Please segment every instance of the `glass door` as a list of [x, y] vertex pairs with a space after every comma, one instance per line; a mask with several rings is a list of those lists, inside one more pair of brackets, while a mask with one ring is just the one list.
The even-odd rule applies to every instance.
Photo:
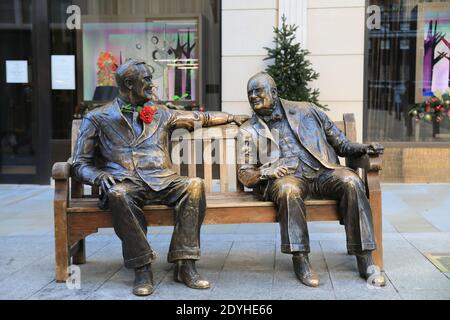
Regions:
[[[44, 164], [48, 151], [48, 142], [44, 128], [49, 125], [44, 123], [45, 116], [38, 114], [47, 110], [38, 108], [45, 102], [46, 84], [45, 74], [38, 74], [42, 68], [47, 67], [45, 59], [48, 55], [48, 49], [46, 53], [45, 43], [39, 45], [37, 40], [43, 35], [38, 33], [37, 25], [41, 25], [45, 28], [45, 16], [46, 8], [35, 11], [38, 4], [30, 0], [1, 0], [0, 6], [0, 67], [0, 183], [39, 183], [48, 184], [48, 181], [40, 179], [48, 165]], [[40, 14], [39, 21], [36, 21], [36, 16]], [[45, 36], [39, 40], [45, 41]], [[46, 0], [39, 3], [44, 5]], [[43, 52], [42, 56], [39, 52]]]

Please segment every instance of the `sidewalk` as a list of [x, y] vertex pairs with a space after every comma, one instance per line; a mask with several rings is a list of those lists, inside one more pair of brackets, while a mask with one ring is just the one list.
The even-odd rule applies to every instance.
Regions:
[[[226, 225], [202, 226], [202, 258], [198, 264], [199, 271], [211, 281], [212, 289], [202, 291], [193, 290], [172, 280], [172, 266], [166, 262], [172, 227], [149, 227], [149, 240], [159, 256], [153, 267], [156, 289], [155, 293], [147, 299], [310, 299], [450, 299], [450, 184], [417, 185], [395, 184], [384, 184], [383, 188], [384, 242], [385, 269], [388, 280], [387, 287], [380, 289], [371, 288], [358, 276], [354, 257], [346, 254], [344, 229], [336, 222], [309, 223], [311, 243], [311, 262], [320, 275], [321, 283], [319, 288], [308, 288], [300, 284], [293, 272], [290, 256], [281, 254], [278, 224]], [[120, 242], [111, 228], [87, 237], [87, 264], [81, 266], [81, 290], [69, 290], [65, 284], [54, 283], [54, 251], [52, 199], [54, 190], [50, 186], [0, 185], [0, 299], [144, 299], [132, 296], [133, 271], [123, 268]]]

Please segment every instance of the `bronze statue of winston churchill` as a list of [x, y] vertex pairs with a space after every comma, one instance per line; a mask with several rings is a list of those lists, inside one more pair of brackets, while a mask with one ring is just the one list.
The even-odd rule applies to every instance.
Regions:
[[377, 272], [372, 259], [372, 252], [376, 247], [373, 228], [372, 213], [365, 191], [364, 183], [355, 171], [339, 164], [338, 156], [347, 157], [358, 157], [368, 153], [383, 153], [383, 147], [378, 144], [362, 144], [350, 142], [327, 116], [327, 115], [312, 103], [288, 101], [280, 98], [274, 80], [266, 73], [258, 73], [249, 80], [247, 88], [249, 102], [254, 112], [252, 118], [240, 127], [239, 180], [246, 186], [255, 189], [266, 200], [272, 201], [276, 204], [281, 235], [281, 252], [292, 255], [295, 274], [303, 284], [313, 287], [319, 286], [319, 277], [310, 264], [308, 256], [310, 248], [304, 201], [306, 197], [331, 198], [339, 201], [339, 211], [345, 226], [348, 253], [356, 255], [358, 268], [361, 276], [366, 279], [370, 278], [374, 285], [381, 286], [385, 285], [385, 278], [381, 273]]
[[149, 105], [153, 87], [151, 72], [145, 62], [134, 60], [129, 60], [117, 68], [116, 81], [120, 95], [112, 102], [87, 114], [82, 122], [73, 160], [74, 175], [84, 183], [101, 186], [100, 206], [111, 210], [115, 232], [121, 240], [125, 267], [135, 269], [135, 279], [133, 291], [134, 295], [150, 295], [154, 290], [151, 262], [155, 259], [155, 255], [147, 239], [147, 225], [142, 209], [145, 204], [164, 204], [174, 206], [175, 224], [167, 259], [171, 263], [175, 263], [174, 278], [192, 288], [199, 289], [209, 288], [209, 282], [200, 276], [196, 269], [195, 262], [200, 256], [200, 230], [205, 214], [205, 191], [203, 181], [198, 178], [180, 177], [172, 168], [168, 145], [171, 131], [176, 128], [194, 128], [194, 122], [200, 122], [204, 127], [235, 122], [240, 125], [246, 118], [219, 112], [194, 112], [171, 110], [162, 105]]

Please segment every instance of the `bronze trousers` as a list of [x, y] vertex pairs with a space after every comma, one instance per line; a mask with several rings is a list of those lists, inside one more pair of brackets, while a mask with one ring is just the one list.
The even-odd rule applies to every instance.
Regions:
[[179, 177], [166, 188], [157, 192], [148, 187], [144, 182], [127, 180], [118, 183], [108, 190], [108, 206], [112, 213], [113, 223], [115, 232], [122, 242], [122, 248], [125, 267], [130, 268], [136, 268], [152, 262], [155, 256], [147, 239], [147, 223], [142, 209], [145, 204], [162, 204], [174, 206], [175, 223], [167, 259], [171, 263], [177, 260], [188, 259], [198, 260], [200, 256], [200, 230], [205, 214], [206, 206], [205, 189], [202, 179], [197, 178]]
[[372, 212], [365, 191], [364, 183], [353, 170], [346, 168], [319, 171], [314, 177], [297, 177], [293, 175], [287, 176], [271, 181], [269, 187], [269, 199], [276, 204], [281, 235], [281, 252], [286, 253], [300, 252], [305, 253], [310, 253], [309, 238], [306, 217], [306, 211], [304, 201], [307, 197], [334, 199], [339, 202], [339, 212], [344, 224], [346, 233], [347, 249], [350, 254], [354, 254], [365, 251], [371, 251], [376, 249], [373, 227]]

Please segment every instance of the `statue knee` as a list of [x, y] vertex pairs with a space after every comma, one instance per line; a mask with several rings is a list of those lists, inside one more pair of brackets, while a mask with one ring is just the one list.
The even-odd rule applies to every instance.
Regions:
[[108, 198], [111, 200], [121, 200], [125, 198], [128, 192], [124, 186], [117, 184], [116, 184], [109, 189], [107, 195], [108, 193]]
[[303, 198], [303, 193], [302, 191], [297, 184], [287, 182], [280, 185], [278, 191], [278, 197], [281, 198]]
[[352, 173], [347, 175], [342, 178], [342, 181], [345, 187], [350, 190], [355, 190], [360, 189], [364, 190], [364, 185], [361, 179], [358, 175]]
[[203, 179], [199, 178], [190, 178], [188, 184], [187, 191], [191, 196], [200, 198], [202, 196], [205, 194], [205, 188]]

